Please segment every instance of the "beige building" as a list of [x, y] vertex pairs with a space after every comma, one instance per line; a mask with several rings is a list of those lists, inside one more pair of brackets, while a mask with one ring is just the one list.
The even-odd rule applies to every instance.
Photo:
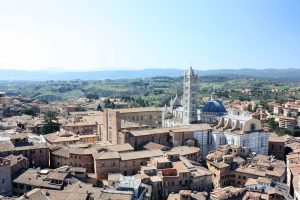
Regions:
[[74, 121], [62, 125], [62, 128], [67, 131], [71, 131], [79, 135], [86, 135], [97, 134], [98, 132], [98, 124], [94, 123], [92, 123], [85, 121]]
[[102, 152], [96, 156], [94, 157], [95, 161], [95, 171], [97, 179], [106, 179], [109, 173], [120, 173], [126, 176], [127, 175], [133, 175], [137, 174], [140, 169], [140, 166], [145, 165], [146, 165], [150, 158], [155, 157], [162, 156], [163, 152], [160, 150], [145, 150], [141, 151], [137, 151], [121, 153], [115, 152]]
[[125, 121], [129, 122], [133, 122], [139, 125], [140, 126], [146, 126], [150, 128], [152, 128], [161, 127], [162, 119], [162, 112], [160, 108], [150, 107], [145, 107], [141, 108], [136, 108], [114, 109], [105, 109], [103, 115], [103, 124], [101, 128], [101, 132], [100, 135], [101, 141], [108, 141], [112, 143], [113, 144], [117, 144], [118, 142], [118, 134], [120, 130], [121, 132], [122, 125]]
[[266, 177], [278, 182], [283, 182], [286, 174], [286, 166], [285, 162], [280, 160], [276, 160], [273, 156], [268, 156], [257, 154], [251, 154], [248, 149], [242, 148], [238, 146], [224, 146], [215, 151], [211, 153], [207, 156], [207, 165], [209, 170], [214, 174], [213, 179], [213, 183], [215, 188], [230, 186], [240, 187], [244, 186], [244, 185], [249, 178]]
[[212, 128], [207, 124], [194, 124], [192, 125], [188, 125], [173, 127], [168, 127], [151, 129], [132, 131], [124, 131], [121, 133], [119, 135], [125, 143], [129, 143], [137, 150], [143, 149], [145, 145], [151, 142], [163, 145], [172, 147], [173, 146], [193, 146], [200, 147], [201, 151], [205, 156], [211, 149], [212, 145], [211, 141], [212, 139], [211, 132]]
[[3, 138], [3, 139], [0, 143], [0, 156], [17, 155], [21, 154], [28, 159], [30, 168], [31, 167], [43, 167], [41, 168], [49, 167], [49, 146], [47, 146], [45, 141], [39, 136], [33, 134], [27, 133], [14, 133], [9, 135], [1, 138]]
[[279, 118], [278, 116], [278, 121], [280, 129], [281, 128], [286, 128], [284, 129], [294, 130], [297, 125], [297, 121], [296, 118], [292, 117], [288, 117], [280, 116]]
[[208, 199], [208, 193], [206, 192], [199, 192], [188, 190], [181, 190], [177, 193], [173, 193], [169, 194], [168, 199], [166, 200], [204, 200]]
[[245, 194], [246, 193], [246, 189], [241, 187], [242, 188], [238, 188], [231, 186], [227, 186], [229, 187], [219, 188], [215, 189], [214, 191], [210, 193], [210, 199], [213, 200], [220, 200], [235, 199], [239, 199], [241, 200]]
[[44, 135], [43, 136], [49, 144], [53, 145], [64, 144], [62, 145], [74, 144], [78, 142], [87, 143], [93, 143], [99, 140], [99, 135], [97, 134], [90, 134], [78, 135], [71, 131], [62, 130], [57, 132]]
[[87, 173], [93, 173], [95, 172], [94, 157], [96, 157], [102, 152], [107, 152], [105, 151], [114, 152], [127, 152], [135, 150], [129, 144], [115, 145], [109, 145], [99, 144], [95, 143], [97, 144], [78, 144], [74, 145], [62, 146], [53, 147], [50, 154], [51, 166], [53, 168], [57, 168], [63, 166], [65, 166], [82, 167], [86, 169]]
[[275, 133], [273, 133], [269, 135], [268, 155], [272, 155], [277, 159], [281, 160], [285, 160], [285, 149], [286, 151], [285, 145], [287, 141], [291, 136], [286, 135], [284, 136], [279, 136]]
[[198, 161], [200, 152], [200, 149], [195, 147], [189, 147], [175, 147], [169, 151], [163, 152], [157, 149], [155, 150], [151, 150], [131, 151], [127, 152], [107, 151], [103, 151], [97, 154], [93, 154], [94, 158], [95, 172], [98, 179], [106, 179], [109, 173], [120, 173], [124, 175], [133, 175], [137, 174], [141, 166], [146, 165], [149, 160], [154, 157], [160, 157], [164, 155], [164, 154], [169, 156], [178, 155], [193, 161]]
[[16, 155], [11, 155], [4, 158], [5, 157], [0, 157], [0, 196], [3, 195], [11, 195], [12, 193], [12, 188], [11, 186], [12, 178], [18, 174], [18, 173], [24, 169], [28, 168], [28, 159], [22, 156], [23, 155], [14, 156]]
[[151, 158], [146, 166], [142, 166], [140, 172], [141, 173], [136, 176], [140, 176], [145, 183], [152, 185], [153, 194], [152, 197], [153, 200], [158, 199], [168, 199], [169, 194], [177, 192], [180, 190], [190, 190], [199, 192], [204, 191], [210, 192], [212, 188], [212, 173], [205, 168], [192, 164], [189, 160], [177, 154], [168, 155]]

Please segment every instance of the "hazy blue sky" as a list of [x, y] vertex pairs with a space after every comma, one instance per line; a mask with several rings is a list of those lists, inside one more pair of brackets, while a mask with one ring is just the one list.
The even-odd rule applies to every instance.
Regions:
[[186, 68], [191, 64], [199, 69], [222, 68], [242, 68], [246, 67], [265, 68], [282, 68], [295, 67], [300, 68], [300, 0], [294, 0], [197, 0], [193, 1], [189, 0], [117, 0], [96, 1], [80, 0], [0, 0], [0, 68], [36, 70], [40, 69], [59, 68], [67, 70], [89, 70], [96, 69], [100, 70], [126, 68], [137, 69], [155, 67], [167, 67]]

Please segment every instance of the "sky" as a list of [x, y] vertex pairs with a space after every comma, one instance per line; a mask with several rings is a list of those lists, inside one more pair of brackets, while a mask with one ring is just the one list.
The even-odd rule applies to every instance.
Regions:
[[300, 0], [205, 0], [109, 0], [0, 0], [0, 69], [47, 70], [81, 71], [94, 70], [164, 68], [175, 68], [184, 69], [191, 65], [198, 69], [247, 68], [300, 68]]

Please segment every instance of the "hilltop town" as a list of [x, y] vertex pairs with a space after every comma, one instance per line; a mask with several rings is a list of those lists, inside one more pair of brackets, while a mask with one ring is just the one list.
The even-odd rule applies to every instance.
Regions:
[[[202, 82], [197, 71], [190, 67], [184, 72], [183, 79], [169, 79], [170, 88], [154, 91], [150, 99], [141, 88], [151, 88], [149, 83], [134, 81], [135, 86], [141, 86], [139, 91], [134, 91], [134, 96], [125, 95], [123, 88], [114, 87], [114, 93], [93, 92], [73, 100], [38, 94], [34, 97], [16, 94], [6, 86], [7, 91], [0, 93], [0, 200], [49, 200], [83, 199], [88, 200], [206, 200], [210, 199], [215, 200], [231, 199], [251, 200], [300, 199], [300, 101], [298, 90], [281, 89], [280, 83], [275, 87], [263, 92], [249, 88], [231, 88], [220, 83], [217, 88], [212, 85], [204, 92], [198, 90]], [[67, 87], [70, 82], [63, 82], [65, 86], [53, 89], [54, 92], [63, 93], [73, 90]], [[163, 82], [164, 77], [157, 77], [153, 80], [158, 83]], [[85, 86], [84, 81], [78, 81], [77, 89]], [[254, 79], [246, 79], [252, 83], [259, 83]], [[42, 86], [35, 85], [35, 90], [39, 90]], [[278, 98], [286, 97], [287, 93], [294, 98]], [[168, 89], [174, 92], [165, 93]], [[213, 77], [205, 79], [219, 79]], [[262, 99], [268, 95], [271, 97]]]

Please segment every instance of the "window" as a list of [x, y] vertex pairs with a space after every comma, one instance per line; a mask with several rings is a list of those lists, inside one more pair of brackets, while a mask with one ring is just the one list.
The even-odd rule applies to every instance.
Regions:
[[253, 122], [250, 126], [251, 133], [252, 132], [254, 132], [256, 128], [254, 123]]

